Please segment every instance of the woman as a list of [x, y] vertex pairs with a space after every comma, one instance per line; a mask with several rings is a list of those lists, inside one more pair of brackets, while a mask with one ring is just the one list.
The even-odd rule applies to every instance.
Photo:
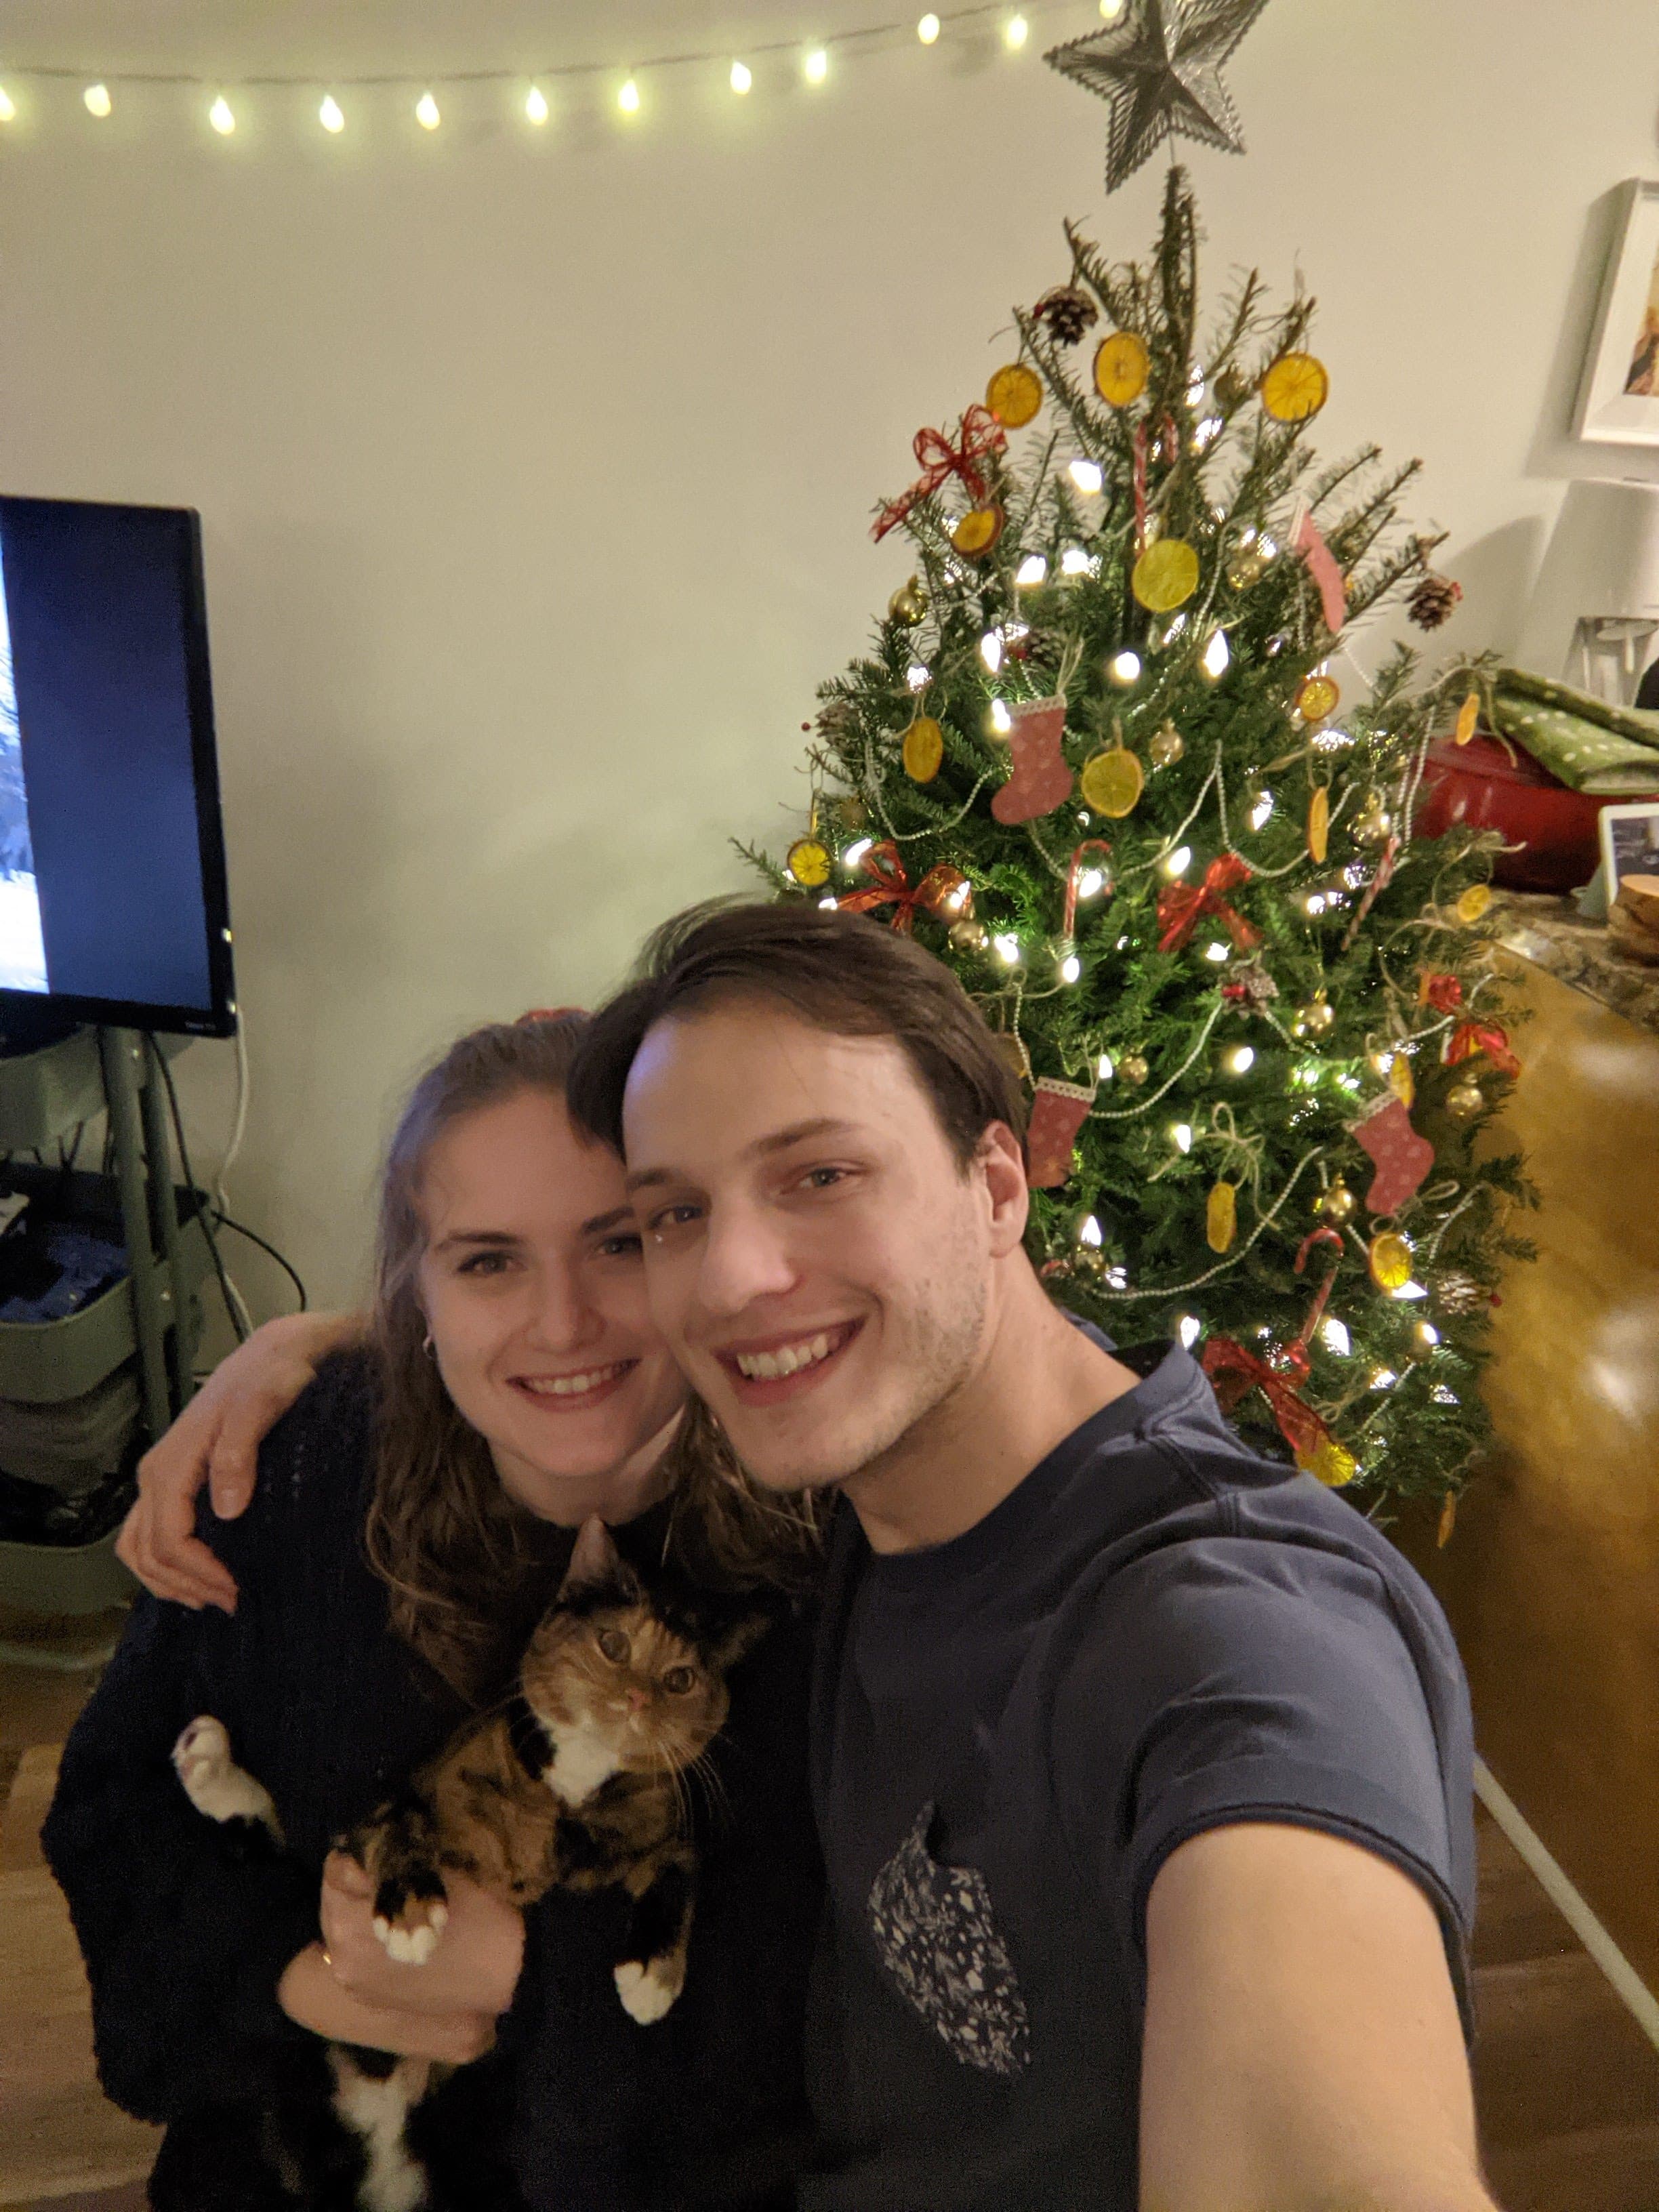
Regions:
[[[44, 1840], [88, 1959], [100, 2076], [117, 2103], [169, 2126], [151, 2193], [172, 2207], [251, 2205], [236, 2148], [254, 2124], [248, 2094], [307, 2034], [456, 2062], [479, 2058], [443, 2088], [477, 2203], [591, 2208], [787, 2206], [806, 2131], [799, 2058], [805, 1972], [821, 1893], [805, 1771], [806, 1631], [798, 1609], [735, 1668], [714, 1791], [696, 1813], [702, 1870], [685, 1993], [661, 2023], [636, 2027], [615, 1998], [606, 1899], [554, 1892], [523, 1918], [458, 1879], [444, 1939], [427, 1966], [394, 1963], [374, 1940], [362, 1876], [328, 1847], [472, 1712], [505, 1693], [524, 1639], [559, 1582], [580, 1521], [597, 1510], [642, 1569], [669, 1557], [711, 1586], [801, 1588], [816, 1550], [811, 1524], [752, 1496], [728, 1468], [647, 1318], [639, 1249], [615, 1156], [574, 1132], [562, 1096], [582, 1018], [552, 1015], [463, 1037], [416, 1088], [392, 1139], [380, 1197], [376, 1302], [367, 1346], [337, 1352], [264, 1441], [253, 1503], [208, 1539], [240, 1596], [232, 1612], [144, 1600], [68, 1745]], [[235, 1864], [185, 1798], [168, 1758], [179, 1729], [199, 1711], [225, 1722], [235, 1757], [270, 1790], [296, 1864]]]

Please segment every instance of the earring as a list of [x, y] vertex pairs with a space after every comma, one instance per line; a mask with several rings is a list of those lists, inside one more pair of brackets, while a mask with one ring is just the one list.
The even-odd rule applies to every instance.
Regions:
[[424, 1335], [422, 1348], [424, 1354], [428, 1359], [434, 1359], [434, 1340], [429, 1332]]

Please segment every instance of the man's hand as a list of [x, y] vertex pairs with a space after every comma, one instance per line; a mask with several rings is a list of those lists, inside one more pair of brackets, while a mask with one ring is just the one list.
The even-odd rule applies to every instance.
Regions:
[[277, 1984], [276, 1998], [283, 2009], [301, 2026], [331, 2040], [459, 2065], [469, 2063], [490, 2049], [495, 2038], [493, 2017], [481, 2013], [422, 2014], [368, 2005], [341, 1988], [326, 1962], [322, 1944], [313, 1943], [291, 1960]]
[[372, 1883], [362, 1867], [347, 1854], [336, 1851], [325, 1863], [319, 1919], [337, 1982], [353, 1998], [372, 2006], [439, 2017], [464, 2013], [492, 2018], [511, 2006], [522, 1964], [524, 1940], [523, 1916], [469, 1881], [445, 1869], [449, 1914], [435, 1950], [424, 1964], [393, 1960], [373, 1931]]
[[138, 1494], [117, 1540], [117, 1557], [156, 1595], [198, 1609], [210, 1603], [234, 1613], [238, 1592], [233, 1577], [194, 1534], [198, 1492], [208, 1482], [215, 1513], [222, 1520], [239, 1516], [253, 1494], [258, 1447], [264, 1437], [313, 1379], [317, 1366], [330, 1352], [362, 1340], [365, 1323], [357, 1315], [304, 1314], [267, 1322], [221, 1364], [137, 1466]]
[[1147, 1983], [1140, 2100], [1140, 2212], [1328, 2212], [1338, 2205], [1383, 2212], [1498, 2212], [1480, 2177], [1469, 2069], [1439, 1923], [1419, 1884], [1379, 1855], [1327, 1832], [1270, 1821], [1244, 1820], [1200, 1832], [1173, 1850], [1153, 1881], [1146, 1914]]

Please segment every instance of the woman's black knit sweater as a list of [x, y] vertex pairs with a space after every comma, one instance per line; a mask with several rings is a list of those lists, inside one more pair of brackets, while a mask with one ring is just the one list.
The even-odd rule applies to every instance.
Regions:
[[[234, 1617], [141, 1597], [121, 1644], [70, 1740], [45, 1834], [46, 1852], [69, 1902], [90, 1975], [100, 2077], [113, 2100], [140, 2118], [185, 2126], [246, 2100], [285, 2046], [307, 2035], [276, 2004], [275, 1986], [290, 1958], [318, 1936], [318, 1878], [331, 1842], [446, 1741], [466, 1709], [389, 1630], [385, 1588], [368, 1565], [361, 1542], [374, 1460], [374, 1384], [364, 1358], [335, 1359], [264, 1442], [254, 1502], [233, 1522], [203, 1515], [203, 1533], [236, 1577], [240, 1595]], [[527, 1915], [525, 1967], [495, 2055], [465, 2073], [495, 2084], [508, 2165], [527, 2204], [572, 2212], [787, 2204], [808, 2130], [800, 2064], [802, 2009], [823, 1892], [805, 1765], [810, 1627], [793, 1620], [777, 1626], [732, 1675], [732, 1717], [716, 1748], [724, 1808], [699, 1804], [701, 1872], [685, 1992], [664, 2021], [641, 2028], [623, 2011], [611, 1981], [621, 1900], [553, 1892]], [[185, 1797], [168, 1757], [185, 1723], [208, 1711], [226, 1723], [236, 1759], [270, 1790], [291, 1850], [291, 1861], [237, 1863]], [[661, 1508], [616, 1531], [620, 1547], [647, 1569], [663, 1545]]]

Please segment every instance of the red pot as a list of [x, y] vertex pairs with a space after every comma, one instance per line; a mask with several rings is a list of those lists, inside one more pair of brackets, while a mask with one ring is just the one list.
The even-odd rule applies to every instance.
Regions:
[[1565, 892], [1578, 887], [1593, 877], [1599, 861], [1598, 822], [1601, 810], [1618, 800], [1574, 792], [1516, 745], [1513, 761], [1503, 744], [1490, 736], [1478, 735], [1462, 748], [1447, 736], [1430, 749], [1414, 823], [1414, 835], [1434, 838], [1460, 822], [1500, 831], [1506, 843], [1523, 849], [1499, 854], [1494, 860], [1493, 881], [1514, 890]]

